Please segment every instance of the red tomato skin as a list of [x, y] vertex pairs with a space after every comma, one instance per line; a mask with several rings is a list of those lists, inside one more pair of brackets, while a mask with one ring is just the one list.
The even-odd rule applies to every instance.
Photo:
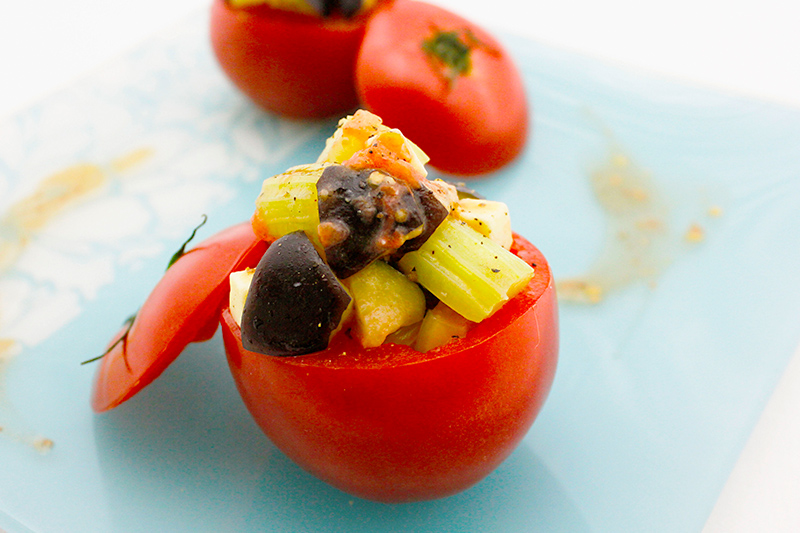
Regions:
[[233, 9], [223, 0], [212, 0], [210, 30], [211, 44], [220, 66], [235, 85], [256, 104], [266, 110], [283, 116], [295, 118], [322, 118], [341, 114], [356, 108], [358, 101], [354, 84], [355, 61], [368, 19], [366, 14], [347, 19], [338, 16], [320, 18], [271, 8], [265, 5], [246, 9]]
[[304, 469], [343, 491], [367, 499], [390, 503], [435, 499], [458, 493], [479, 482], [507, 458], [528, 431], [549, 393], [556, 369], [558, 346], [557, 300], [547, 263], [539, 251], [516, 235], [516, 251], [527, 260], [537, 264], [537, 274], [527, 288], [471, 331], [467, 338], [422, 354], [404, 346], [388, 345], [366, 350], [345, 336], [339, 336], [327, 350], [306, 356], [281, 358], [252, 353], [242, 348], [239, 328], [226, 308], [222, 316], [223, 337], [231, 371], [247, 408], [271, 441]]
[[[178, 356], [190, 342], [206, 340], [215, 333], [222, 307], [227, 301], [229, 290], [228, 276], [243, 264], [256, 263], [269, 245], [254, 236], [250, 222], [245, 222], [220, 232], [199, 244], [175, 262], [165, 273], [138, 311], [125, 343], [119, 343], [101, 359], [95, 375], [91, 404], [94, 411], [101, 412], [114, 408], [133, 396], [159, 376]], [[114, 340], [122, 335], [121, 331]]]
[[[450, 174], [473, 176], [494, 171], [511, 162], [522, 152], [527, 140], [529, 125], [528, 103], [523, 80], [513, 60], [494, 37], [473, 23], [444, 9], [422, 2], [410, 0], [394, 3], [378, 11], [371, 19], [356, 63], [356, 85], [360, 100], [370, 110], [401, 131], [428, 154], [431, 166]], [[481, 44], [472, 49], [472, 73], [459, 77], [450, 87], [422, 49], [422, 42], [433, 35], [434, 29], [460, 32], [469, 29]]]

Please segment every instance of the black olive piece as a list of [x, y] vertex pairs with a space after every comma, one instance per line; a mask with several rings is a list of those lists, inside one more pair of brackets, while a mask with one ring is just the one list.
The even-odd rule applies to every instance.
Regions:
[[[328, 263], [336, 274], [343, 279], [353, 275], [376, 259], [393, 254], [403, 247], [407, 251], [418, 248], [447, 215], [447, 210], [429, 189], [422, 187], [412, 190], [405, 182], [393, 178], [382, 171], [371, 169], [357, 170], [341, 165], [331, 165], [324, 170], [317, 184], [319, 200], [320, 234]], [[414, 237], [419, 231], [421, 235]]]
[[331, 335], [338, 325], [350, 301], [350, 297], [334, 274], [322, 259], [304, 232], [299, 231], [287, 235], [275, 241], [266, 251], [255, 270], [243, 311], [241, 333], [244, 349], [272, 356], [294, 356], [317, 352], [327, 347]]

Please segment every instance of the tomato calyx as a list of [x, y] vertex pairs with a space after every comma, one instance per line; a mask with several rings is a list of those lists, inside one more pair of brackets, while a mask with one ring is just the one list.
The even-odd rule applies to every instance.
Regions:
[[122, 331], [118, 338], [112, 342], [104, 352], [98, 356], [83, 361], [79, 364], [84, 365], [89, 364], [100, 360], [107, 355], [120, 344], [122, 344], [122, 355], [126, 368], [131, 371], [130, 365], [127, 359], [127, 343], [128, 337], [138, 312], [129, 316], [122, 324]]
[[202, 216], [203, 220], [200, 224], [195, 227], [189, 237], [173, 255], [169, 261], [166, 270], [167, 270], [179, 259], [186, 254], [186, 246], [194, 239], [196, 235], [198, 230], [204, 225], [205, 225], [208, 219], [207, 215], [203, 214]]
[[459, 77], [471, 75], [472, 67], [472, 53], [474, 49], [479, 48], [484, 50], [493, 55], [497, 55], [498, 51], [479, 40], [469, 28], [461, 30], [454, 30], [446, 31], [434, 26], [432, 30], [432, 36], [423, 40], [421, 47], [427, 57], [432, 64], [436, 72], [445, 82], [450, 89]]

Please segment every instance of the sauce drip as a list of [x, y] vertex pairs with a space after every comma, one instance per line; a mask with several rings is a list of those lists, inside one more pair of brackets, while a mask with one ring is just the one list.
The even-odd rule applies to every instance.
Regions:
[[[681, 249], [681, 242], [695, 244], [702, 242], [705, 237], [705, 229], [697, 222], [691, 223], [682, 234], [682, 239], [670, 225], [670, 207], [666, 196], [648, 170], [636, 164], [618, 148], [611, 148], [609, 159], [590, 174], [590, 182], [596, 199], [606, 215], [606, 225], [603, 245], [589, 269], [581, 276], [559, 280], [557, 284], [559, 299], [566, 302], [597, 305], [610, 293], [637, 283], [644, 283], [655, 288], [659, 277], [676, 258]], [[710, 206], [707, 215], [717, 218], [723, 212], [719, 206]]]

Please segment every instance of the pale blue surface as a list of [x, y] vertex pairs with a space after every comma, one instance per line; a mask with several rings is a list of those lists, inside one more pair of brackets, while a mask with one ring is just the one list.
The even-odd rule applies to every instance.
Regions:
[[[147, 170], [178, 182], [202, 180], [236, 192], [198, 206], [198, 215], [162, 238], [157, 215], [145, 229], [164, 248], [154, 259], [130, 268], [116, 260], [115, 281], [82, 300], [80, 316], [36, 346], [26, 347], [6, 370], [4, 415], [55, 440], [55, 448], [44, 456], [0, 433], [0, 528], [11, 532], [258, 531], [699, 531], [749, 434], [800, 337], [800, 111], [694, 89], [621, 71], [531, 42], [509, 41], [524, 73], [535, 112], [533, 137], [523, 158], [508, 169], [474, 185], [486, 195], [509, 203], [516, 230], [541, 247], [558, 278], [580, 274], [591, 262], [602, 238], [603, 213], [591, 196], [587, 172], [608, 157], [609, 130], [628, 156], [648, 169], [673, 203], [676, 228], [694, 217], [707, 198], [723, 206], [725, 215], [707, 223], [707, 241], [678, 255], [654, 288], [636, 284], [593, 307], [561, 305], [561, 361], [551, 397], [523, 445], [488, 479], [463, 494], [435, 502], [390, 506], [361, 501], [331, 488], [304, 473], [267, 442], [246, 413], [226, 369], [219, 339], [190, 347], [165, 374], [134, 399], [108, 414], [93, 415], [88, 404], [93, 369], [77, 363], [97, 353], [122, 320], [140, 304], [181, 239], [203, 211], [211, 217], [201, 236], [249, 217], [260, 178], [315, 158], [332, 125], [288, 126], [251, 108], [222, 78], [207, 48], [204, 16], [196, 18], [74, 87], [1, 125], [4, 139], [18, 139], [13, 151], [6, 146], [0, 165], [0, 209], [22, 180], [83, 160], [98, 161], [168, 137], [166, 155]], [[124, 253], [126, 241], [110, 249], [99, 244], [75, 253]], [[74, 113], [62, 123], [54, 115], [66, 109]], [[199, 156], [215, 165], [184, 164]], [[7, 275], [27, 278], [22, 268]], [[141, 200], [152, 209], [152, 195]], [[113, 188], [108, 194], [133, 194]]]

